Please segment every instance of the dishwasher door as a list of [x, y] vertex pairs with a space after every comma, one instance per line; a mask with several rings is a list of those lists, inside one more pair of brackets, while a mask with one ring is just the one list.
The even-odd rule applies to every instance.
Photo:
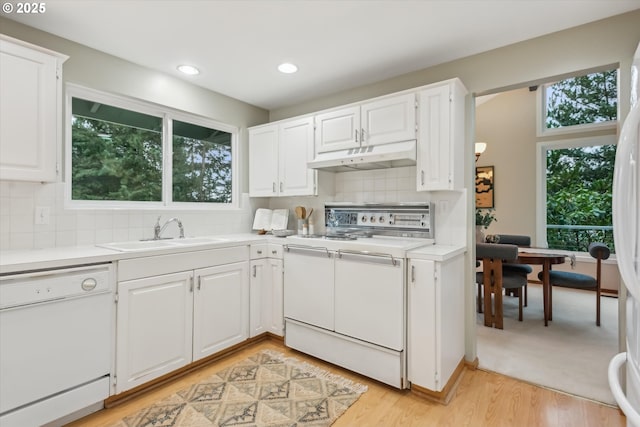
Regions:
[[[0, 419], [11, 419], [13, 411], [24, 413], [32, 403], [40, 407], [32, 412], [38, 416], [22, 418], [36, 422], [48, 418], [52, 420], [68, 414], [53, 413], [42, 416], [42, 401], [63, 395], [97, 381], [104, 385], [93, 399], [94, 404], [108, 397], [110, 376], [113, 345], [113, 274], [110, 265], [104, 265], [11, 276], [0, 277]], [[68, 402], [67, 408], [73, 407], [73, 402]]]

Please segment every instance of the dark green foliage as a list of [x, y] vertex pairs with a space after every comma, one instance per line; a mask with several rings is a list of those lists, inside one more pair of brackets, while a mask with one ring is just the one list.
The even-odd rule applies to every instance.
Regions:
[[[90, 102], [74, 98], [74, 113], [72, 127], [72, 200], [85, 200], [153, 202], [162, 202], [163, 153], [162, 144], [162, 118]], [[178, 121], [174, 121], [172, 180], [167, 180], [173, 188], [173, 202], [192, 202], [231, 203], [232, 194], [231, 147], [231, 133]], [[76, 110], [85, 112], [92, 117], [76, 114]]]
[[173, 200], [177, 202], [207, 202], [230, 203], [232, 198], [231, 175], [231, 150], [230, 146], [202, 140], [174, 136], [173, 141]]
[[162, 149], [161, 136], [159, 132], [125, 126], [103, 121], [74, 116], [72, 126], [72, 200], [147, 201], [160, 201], [162, 184]]
[[[597, 146], [548, 150], [547, 155], [547, 225], [574, 226], [567, 228], [548, 228], [547, 237], [549, 247], [581, 251], [586, 251], [590, 242], [603, 241], [614, 251], [613, 235], [610, 228], [612, 224], [612, 187], [616, 145]], [[616, 120], [617, 116], [617, 71], [613, 70], [564, 80], [554, 85], [549, 94], [547, 127], [557, 127]]]
[[547, 115], [546, 124], [547, 128], [555, 128], [575, 125], [617, 120], [617, 69], [603, 72], [576, 77], [563, 80], [549, 87], [547, 94]]

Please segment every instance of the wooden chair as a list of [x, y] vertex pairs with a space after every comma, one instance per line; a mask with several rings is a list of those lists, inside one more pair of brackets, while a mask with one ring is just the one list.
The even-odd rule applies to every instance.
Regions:
[[[524, 235], [497, 234], [498, 239], [498, 243], [516, 245], [519, 247], [530, 247], [531, 243], [531, 239], [530, 236]], [[526, 264], [508, 262], [503, 264], [503, 269], [506, 271], [519, 272], [527, 275], [533, 272], [532, 267]], [[524, 290], [524, 306], [527, 307], [528, 303], [528, 288], [525, 283]]]
[[482, 259], [483, 272], [476, 272], [476, 279], [479, 289], [478, 297], [480, 302], [482, 294], [480, 287], [484, 288], [484, 325], [490, 327], [495, 325], [496, 328], [503, 329], [503, 317], [502, 294], [503, 289], [512, 290], [517, 293], [519, 301], [519, 313], [518, 320], [522, 321], [523, 294], [522, 289], [527, 284], [527, 275], [521, 272], [508, 271], [503, 269], [504, 262], [517, 260], [518, 250], [517, 245], [477, 243], [476, 248], [476, 259]]
[[[596, 277], [580, 273], [550, 270], [549, 275], [551, 288], [549, 294], [549, 299], [550, 313], [552, 305], [551, 290], [554, 286], [587, 290], [592, 290], [596, 292], [596, 325], [600, 327], [601, 269], [601, 261], [609, 258], [610, 254], [610, 249], [604, 243], [598, 242], [594, 242], [589, 245], [588, 250], [589, 254], [597, 260], [596, 267]], [[542, 272], [537, 276], [542, 280]]]

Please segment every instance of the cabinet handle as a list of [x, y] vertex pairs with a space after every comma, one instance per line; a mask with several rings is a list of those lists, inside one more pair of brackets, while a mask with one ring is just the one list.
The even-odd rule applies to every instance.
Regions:
[[280, 189], [280, 192], [283, 192], [283, 182], [280, 182], [280, 187], [279, 185]]
[[361, 142], [364, 143], [366, 138], [365, 130], [362, 127], [361, 132]]
[[257, 250], [257, 254], [260, 255], [262, 254], [262, 250]]
[[201, 283], [202, 279], [201, 276], [198, 276], [198, 290], [201, 290]]
[[414, 283], [415, 281], [415, 267], [413, 264], [411, 267], [411, 282]]
[[277, 254], [277, 250], [272, 250], [272, 254], [275, 255]]
[[274, 181], [272, 184], [272, 192], [275, 193], [276, 191], [276, 184]]
[[189, 282], [190, 280], [190, 292], [193, 292], [194, 288], [194, 281], [193, 277], [194, 276], [190, 277]]
[[255, 279], [257, 273], [257, 271], [256, 273], [257, 267], [255, 264], [253, 267], [253, 272], [252, 274]]
[[421, 170], [421, 185], [424, 185], [425, 183], [425, 175], [424, 170]]
[[355, 141], [356, 143], [359, 142], [358, 139], [358, 131], [356, 128], [355, 133]]

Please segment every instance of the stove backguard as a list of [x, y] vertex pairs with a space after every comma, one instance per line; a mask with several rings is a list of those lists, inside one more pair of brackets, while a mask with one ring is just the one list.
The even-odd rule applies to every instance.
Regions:
[[433, 214], [434, 210], [433, 203], [383, 204], [325, 204], [325, 223], [327, 235], [346, 233], [361, 233], [402, 237], [409, 237], [434, 239], [434, 219]]

